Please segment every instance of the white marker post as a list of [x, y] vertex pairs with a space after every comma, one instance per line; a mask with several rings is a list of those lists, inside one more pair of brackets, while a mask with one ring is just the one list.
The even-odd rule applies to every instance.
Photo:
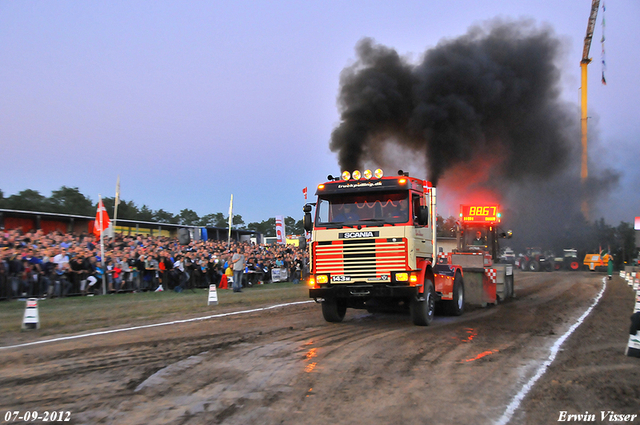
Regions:
[[211, 284], [209, 288], [208, 305], [217, 305], [218, 303], [217, 289], [215, 284]]
[[629, 340], [625, 355], [632, 357], [640, 358], [640, 312], [635, 312], [631, 317], [631, 323]]
[[26, 302], [25, 312], [23, 320], [22, 329], [39, 329], [40, 327], [38, 309], [38, 298], [29, 298]]

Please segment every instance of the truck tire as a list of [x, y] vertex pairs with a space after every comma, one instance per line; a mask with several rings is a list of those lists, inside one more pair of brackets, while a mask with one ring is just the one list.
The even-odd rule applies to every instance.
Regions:
[[462, 276], [457, 272], [454, 279], [453, 288], [453, 299], [449, 301], [445, 301], [446, 312], [450, 315], [455, 316], [459, 316], [463, 314], [464, 310], [464, 284]]
[[322, 311], [325, 321], [330, 322], [342, 322], [345, 316], [346, 312], [346, 302], [342, 301], [333, 298], [331, 299], [325, 299], [322, 303]]
[[526, 271], [528, 270], [528, 266], [526, 261], [523, 260], [520, 264], [520, 267], [522, 271]]
[[507, 298], [513, 298], [515, 297], [514, 284], [514, 276], [513, 274], [511, 275], [506, 277], [506, 281], [508, 282], [508, 291]]
[[435, 294], [433, 282], [429, 278], [425, 278], [424, 287], [424, 294], [421, 296], [419, 295], [411, 300], [410, 307], [410, 312], [413, 323], [418, 326], [428, 326], [433, 320], [435, 308]]
[[579, 271], [580, 267], [580, 265], [578, 261], [571, 261], [569, 265], [569, 269], [573, 271]]
[[528, 265], [528, 270], [532, 272], [537, 272], [540, 270], [540, 266], [538, 262], [534, 260], [532, 260]]

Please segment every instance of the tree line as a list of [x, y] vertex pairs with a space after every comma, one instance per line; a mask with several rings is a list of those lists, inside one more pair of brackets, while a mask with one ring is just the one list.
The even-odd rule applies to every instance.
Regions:
[[[0, 189], [0, 208], [6, 209], [88, 216], [96, 215], [97, 203], [81, 193], [77, 187], [62, 186], [60, 189], [52, 191], [51, 196], [47, 197], [32, 189], [26, 189], [16, 194], [6, 197]], [[118, 204], [118, 219], [175, 224], [191, 226], [228, 228], [228, 216], [220, 212], [207, 214], [201, 217], [193, 210], [186, 208], [181, 210], [177, 215], [162, 209], [154, 210], [144, 204], [140, 207], [134, 202], [121, 199]], [[253, 222], [246, 224], [240, 214], [234, 214], [232, 220], [232, 227], [236, 229], [253, 230], [261, 233], [266, 236], [275, 236], [275, 217], [259, 222]], [[285, 217], [285, 225], [287, 234], [303, 235], [302, 219], [296, 220], [291, 217]], [[113, 218], [115, 202], [115, 197], [106, 197], [102, 199], [109, 216]]]
[[[617, 226], [608, 225], [602, 217], [591, 224], [581, 217], [566, 221], [567, 225], [563, 232], [554, 235], [553, 239], [545, 240], [541, 248], [561, 254], [563, 248], [575, 248], [583, 255], [587, 253], [595, 253], [601, 250], [610, 250], [619, 265], [638, 257], [638, 252], [635, 245], [635, 231], [632, 223], [622, 222]], [[5, 198], [0, 189], [0, 208], [7, 209], [46, 212], [87, 216], [95, 216], [97, 203], [81, 193], [77, 187], [63, 187], [53, 191], [48, 198], [31, 188]], [[176, 224], [190, 226], [228, 228], [228, 215], [219, 212], [207, 214], [201, 217], [191, 209], [182, 209], [179, 214], [173, 214], [163, 209], [153, 210], [147, 205], [138, 206], [132, 201], [119, 200], [118, 219]], [[266, 236], [275, 236], [275, 218], [246, 224], [240, 214], [233, 216], [232, 227], [237, 229], [254, 230]], [[455, 237], [456, 217], [445, 218], [438, 216], [437, 229], [438, 236]], [[304, 233], [302, 222], [291, 217], [285, 217], [286, 233], [300, 235]], [[114, 216], [115, 197], [102, 198], [110, 217]], [[514, 249], [525, 250], [526, 246], [514, 241]], [[512, 242], [504, 241], [500, 245], [505, 246]], [[519, 229], [514, 228], [514, 233], [517, 237]]]

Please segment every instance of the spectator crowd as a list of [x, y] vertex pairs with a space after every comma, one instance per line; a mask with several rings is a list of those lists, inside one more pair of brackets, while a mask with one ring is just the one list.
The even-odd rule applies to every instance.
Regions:
[[24, 233], [19, 230], [0, 231], [0, 299], [24, 297], [57, 297], [108, 293], [171, 290], [179, 292], [186, 289], [204, 288], [212, 284], [220, 285], [224, 275], [232, 275], [231, 260], [236, 252], [244, 256], [245, 267], [242, 276], [242, 287], [260, 283], [270, 283], [273, 269], [296, 284], [303, 278], [308, 261], [308, 254], [296, 246], [253, 244], [248, 242], [208, 240], [204, 241], [192, 241], [187, 245], [179, 244], [178, 239], [160, 236], [133, 236], [117, 235], [104, 241], [104, 268], [102, 263], [100, 242], [89, 234], [76, 235], [57, 232], [45, 234], [41, 231]]

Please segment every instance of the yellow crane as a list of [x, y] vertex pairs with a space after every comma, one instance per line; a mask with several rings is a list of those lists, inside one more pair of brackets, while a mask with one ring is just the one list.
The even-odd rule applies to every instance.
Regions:
[[587, 113], [587, 67], [590, 62], [589, 53], [600, 2], [600, 0], [592, 0], [592, 4], [584, 44], [582, 59], [580, 63], [581, 69], [581, 129], [582, 151], [581, 174], [581, 178], [583, 189], [582, 211], [585, 219], [589, 220], [589, 207], [586, 199], [585, 188], [588, 176], [587, 125], [588, 118]]

